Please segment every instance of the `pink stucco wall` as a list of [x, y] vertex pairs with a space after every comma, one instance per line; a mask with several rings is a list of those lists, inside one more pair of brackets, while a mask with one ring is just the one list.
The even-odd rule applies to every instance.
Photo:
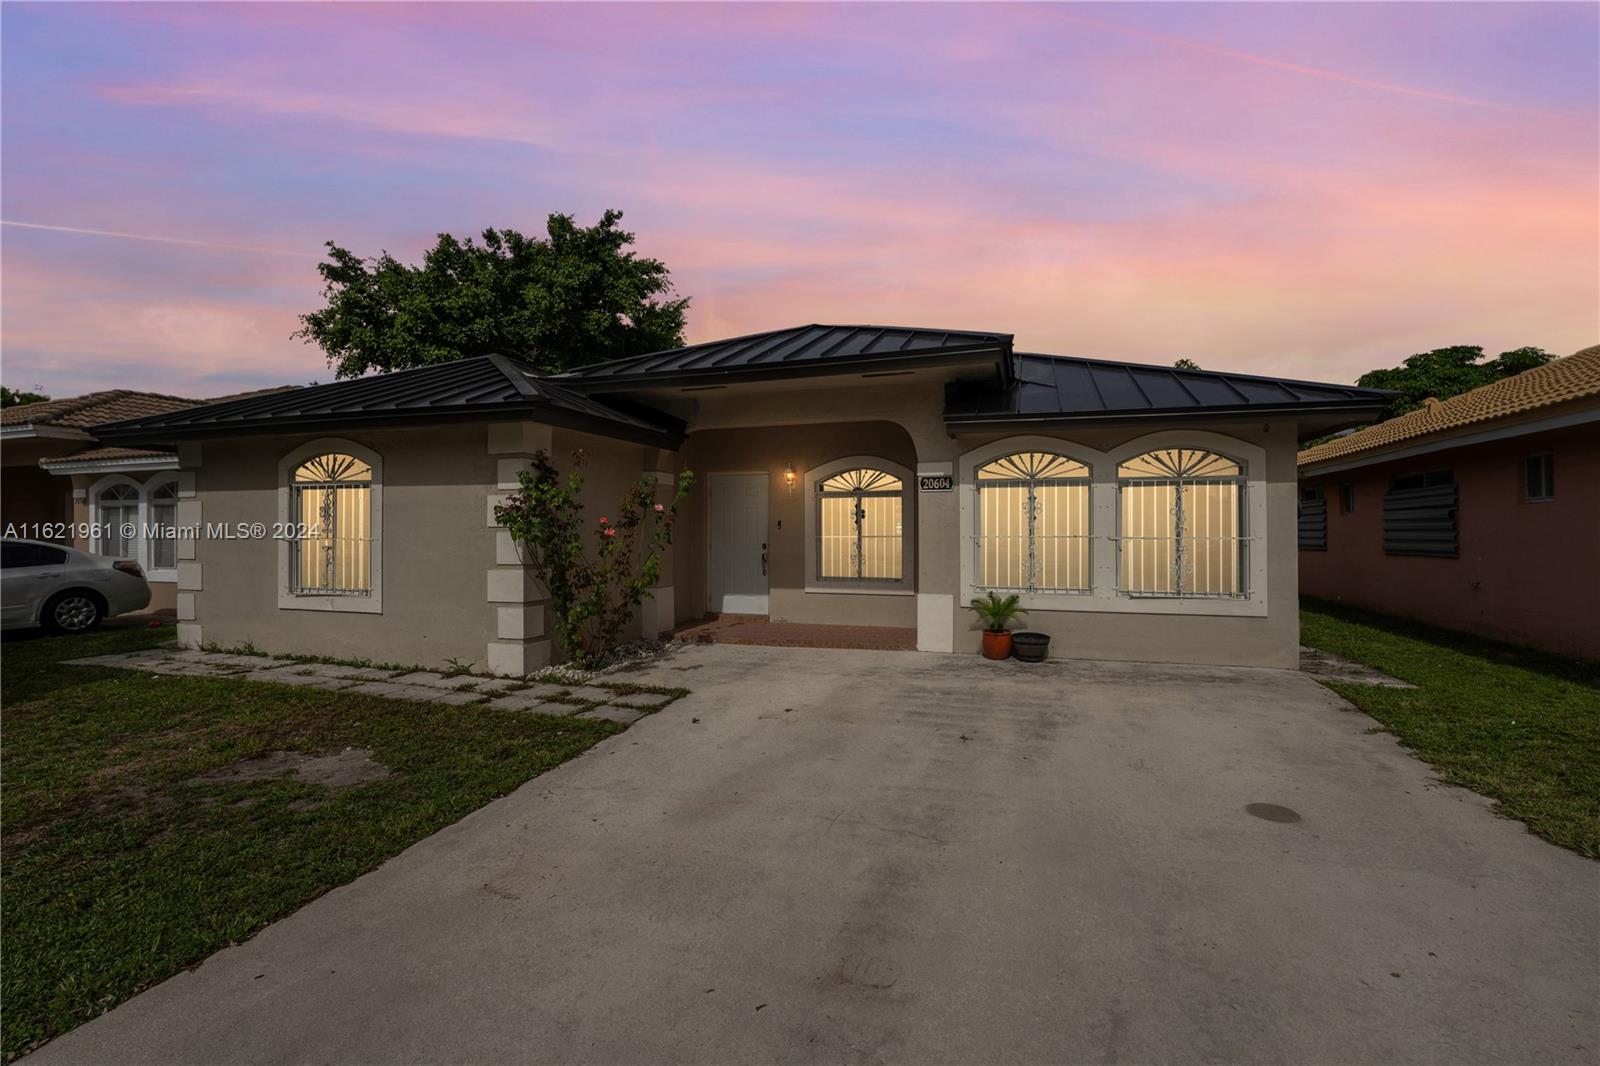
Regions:
[[[1449, 450], [1302, 480], [1302, 487], [1322, 486], [1328, 505], [1328, 550], [1300, 552], [1300, 587], [1304, 594], [1567, 655], [1600, 660], [1600, 425], [1591, 424]], [[1382, 546], [1382, 500], [1394, 476], [1451, 468], [1460, 490], [1458, 559], [1386, 555]], [[1524, 499], [1524, 459], [1539, 453], [1555, 454], [1555, 499], [1533, 503]], [[1340, 513], [1340, 485], [1355, 486], [1355, 511]]]

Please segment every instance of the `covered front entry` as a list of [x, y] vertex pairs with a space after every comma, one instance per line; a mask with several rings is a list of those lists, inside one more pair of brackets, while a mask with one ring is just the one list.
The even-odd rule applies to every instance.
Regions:
[[769, 609], [768, 546], [768, 475], [764, 473], [723, 473], [709, 475], [710, 540], [709, 577], [711, 611], [715, 613], [765, 615]]

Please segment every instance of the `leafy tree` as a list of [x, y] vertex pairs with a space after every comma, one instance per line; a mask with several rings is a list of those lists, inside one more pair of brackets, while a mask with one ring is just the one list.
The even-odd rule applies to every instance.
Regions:
[[1202, 368], [1194, 361], [1186, 357], [1182, 357], [1173, 362], [1173, 367], [1177, 369], [1190, 370], [1201, 370]]
[[442, 233], [419, 267], [401, 263], [386, 251], [370, 261], [328, 241], [328, 262], [320, 263], [326, 306], [301, 317], [302, 328], [294, 334], [320, 345], [338, 377], [352, 377], [371, 370], [388, 371], [497, 352], [521, 356], [549, 372], [682, 345], [687, 298], [672, 299], [669, 269], [658, 259], [641, 258], [628, 249], [635, 235], [619, 228], [622, 212], [608, 209], [595, 226], [581, 227], [567, 214], [550, 214], [545, 238], [527, 237], [512, 229], [485, 229], [479, 242]]
[[1420, 407], [1428, 396], [1444, 399], [1548, 363], [1554, 357], [1539, 347], [1524, 347], [1504, 352], [1495, 359], [1483, 363], [1483, 347], [1458, 345], [1435, 349], [1408, 357], [1399, 367], [1374, 370], [1362, 375], [1357, 382], [1359, 386], [1398, 390], [1400, 394], [1383, 417], [1390, 418]]
[[50, 399], [48, 395], [36, 392], [14, 390], [0, 384], [0, 408], [8, 408], [14, 406], [46, 401]]

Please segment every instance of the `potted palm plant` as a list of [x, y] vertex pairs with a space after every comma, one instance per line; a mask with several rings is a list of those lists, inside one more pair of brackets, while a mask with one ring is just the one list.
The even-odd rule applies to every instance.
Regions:
[[1012, 654], [1012, 636], [1006, 627], [1025, 612], [1020, 607], [1020, 597], [1014, 594], [1004, 596], [991, 592], [984, 598], [974, 598], [970, 604], [983, 624], [982, 645], [984, 657], [995, 660], [1004, 660]]

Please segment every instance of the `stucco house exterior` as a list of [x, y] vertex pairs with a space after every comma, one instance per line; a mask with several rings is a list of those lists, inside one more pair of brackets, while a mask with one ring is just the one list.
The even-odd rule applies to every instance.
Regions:
[[[1026, 626], [1052, 634], [1054, 656], [1293, 667], [1297, 658], [1296, 451], [1299, 440], [1374, 418], [1390, 394], [1355, 387], [1015, 352], [1009, 333], [863, 326], [808, 325], [644, 355], [545, 377], [515, 358], [493, 355], [132, 420], [106, 431], [122, 447], [171, 447], [178, 456], [179, 528], [178, 562], [180, 640], [427, 664], [453, 659], [513, 675], [552, 661], [541, 591], [493, 513], [539, 449], [563, 463], [576, 448], [588, 455], [587, 513], [603, 514], [642, 473], [666, 486], [686, 466], [697, 475], [658, 584], [635, 625], [650, 636], [714, 612], [749, 613], [784, 621], [908, 627], [923, 651], [975, 651], [980, 637], [966, 602], [986, 588], [1018, 592], [1027, 608]], [[327, 519], [315, 539], [216, 535], [213, 528], [286, 525], [311, 513]]]
[[115, 389], [9, 407], [0, 412], [0, 529], [20, 538], [58, 541], [95, 554], [133, 559], [142, 565], [151, 588], [150, 611], [173, 611], [177, 601], [177, 542], [170, 530], [176, 530], [178, 461], [171, 448], [109, 446], [99, 436], [100, 428], [110, 423], [163, 414], [238, 398], [241, 393], [208, 401], [127, 389]]
[[1298, 457], [1301, 482], [1300, 557], [1301, 588], [1310, 595], [1562, 654], [1600, 660], [1600, 345], [1528, 371], [1309, 448]]

